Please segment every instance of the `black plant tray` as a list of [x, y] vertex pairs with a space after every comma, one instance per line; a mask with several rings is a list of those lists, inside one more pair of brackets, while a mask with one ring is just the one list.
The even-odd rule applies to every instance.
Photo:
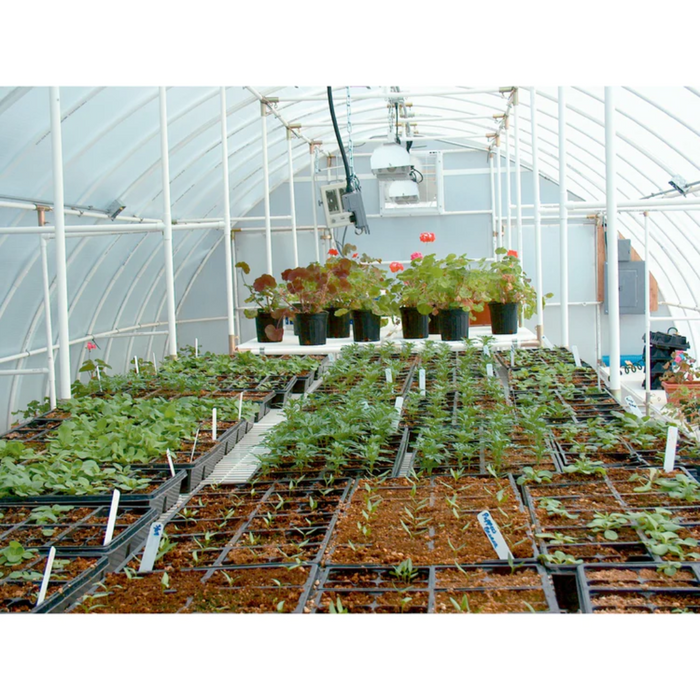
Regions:
[[[679, 571], [685, 580], [680, 580], [679, 574], [669, 577], [659, 571], [659, 564], [621, 564], [593, 565], [587, 564], [578, 566], [576, 571], [578, 588], [582, 612], [589, 614], [607, 612], [616, 612], [616, 607], [601, 605], [605, 596], [626, 597], [633, 596], [637, 599], [630, 601], [629, 607], [625, 606], [626, 612], [643, 613], [670, 612], [685, 609], [695, 613], [700, 613], [700, 567], [696, 564], [684, 564], [680, 565]], [[608, 585], [590, 578], [591, 574], [596, 572], [614, 575], [624, 572], [625, 581], [630, 586]], [[650, 574], [661, 581], [671, 585], [647, 584], [643, 573]], [[671, 601], [666, 602], [655, 600], [655, 596], [660, 595], [678, 597], [678, 604], [674, 606]], [[684, 598], [694, 599], [690, 604]]]
[[308, 392], [314, 380], [314, 370], [305, 375], [299, 375], [295, 376], [294, 380], [294, 384], [292, 388], [291, 393], [296, 394], [304, 394]]
[[277, 375], [271, 375], [265, 378], [264, 382], [272, 384], [274, 395], [270, 403], [270, 408], [280, 408], [285, 405], [296, 383], [296, 377], [288, 377]]
[[[21, 612], [28, 613], [42, 613], [61, 612], [70, 606], [72, 602], [79, 598], [93, 583], [103, 576], [109, 565], [108, 557], [97, 557], [89, 555], [66, 552], [57, 549], [56, 559], [93, 559], [95, 564], [64, 584], [58, 590], [50, 583], [46, 598], [40, 607], [33, 607], [34, 603], [25, 598], [5, 599], [3, 605], [7, 606], [32, 605], [31, 609]], [[41, 564], [37, 569], [35, 565], [36, 559], [29, 561], [24, 570], [31, 569], [39, 571], [43, 575], [47, 553], [39, 553]], [[41, 578], [35, 582], [34, 591], [38, 594], [41, 583]], [[3, 598], [3, 587], [7, 579], [0, 582], [0, 599]], [[6, 614], [10, 614], [13, 610], [9, 610]]]
[[[73, 533], [83, 528], [96, 528], [100, 526], [85, 522], [99, 514], [106, 523], [109, 511], [109, 505], [105, 504], [94, 509], [80, 521], [61, 526], [61, 522], [42, 526], [26, 521], [9, 526], [0, 532], [0, 548], [15, 538], [16, 533], [27, 527], [36, 528], [64, 528], [64, 532], [55, 541], [49, 540], [43, 545], [30, 547], [46, 553], [52, 545], [62, 552], [82, 556], [108, 557], [110, 571], [132, 553], [138, 550], [147, 536], [149, 527], [161, 514], [146, 506], [124, 506], [129, 511], [141, 517], [115, 536], [108, 546], [96, 545], [71, 545], [64, 542], [62, 537]], [[64, 503], [60, 505], [73, 505], [77, 508], [85, 506], [77, 497], [74, 503]], [[119, 514], [125, 512], [120, 502]], [[30, 507], [29, 503], [22, 507]]]
[[[154, 510], [160, 514], [170, 509], [177, 501], [182, 482], [186, 477], [186, 472], [180, 471], [168, 479], [157, 488], [149, 493], [138, 493], [122, 492], [120, 498], [120, 505], [144, 505]], [[85, 507], [107, 505], [111, 503], [112, 493], [111, 491], [101, 495], [82, 496], [58, 494], [35, 496], [27, 498], [10, 498], [0, 499], [0, 507], [11, 505], [28, 505], [33, 508], [40, 505], [67, 504], [81, 505]], [[148, 465], [143, 468], [155, 471], [166, 469], [169, 473], [168, 465]]]
[[[325, 594], [335, 603], [339, 597], [343, 603], [343, 596], [350, 594], [365, 594], [373, 600], [354, 612], [400, 612], [401, 604], [382, 605], [381, 596], [394, 593], [411, 598], [404, 607], [404, 612], [415, 613], [438, 613], [436, 597], [453, 597], [460, 601], [464, 595], [490, 593], [507, 590], [522, 592], [543, 591], [547, 609], [541, 612], [558, 613], [559, 609], [550, 574], [541, 566], [530, 561], [513, 561], [513, 570], [509, 565], [495, 564], [466, 564], [459, 567], [466, 573], [483, 571], [490, 575], [503, 577], [503, 586], [454, 586], [440, 585], [439, 577], [443, 573], [460, 571], [456, 566], [428, 566], [414, 567], [415, 577], [403, 581], [395, 575], [394, 569], [377, 565], [334, 565], [319, 568], [317, 585], [313, 588], [309, 613], [324, 613], [329, 611], [321, 602]], [[507, 579], [513, 572], [530, 571], [536, 572], [541, 583], [539, 587], [507, 585]], [[352, 581], [352, 576], [361, 577], [365, 581]], [[412, 604], [418, 594], [422, 602]], [[529, 612], [524, 605], [522, 613]]]

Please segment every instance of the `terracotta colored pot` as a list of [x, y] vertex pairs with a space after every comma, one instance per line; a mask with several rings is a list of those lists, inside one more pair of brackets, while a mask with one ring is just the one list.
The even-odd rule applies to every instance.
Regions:
[[667, 401], [675, 405], [679, 405], [682, 399], [700, 397], [700, 381], [687, 382], [681, 383], [675, 383], [662, 381], [661, 383], [666, 393]]

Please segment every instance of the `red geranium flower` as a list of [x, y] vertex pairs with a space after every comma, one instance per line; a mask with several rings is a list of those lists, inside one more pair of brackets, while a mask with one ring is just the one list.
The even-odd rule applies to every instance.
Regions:
[[356, 258], [358, 257], [358, 253], [353, 253], [352, 258]]
[[508, 250], [507, 254], [505, 255], [517, 258], [518, 258], [518, 254], [517, 251], [513, 250]]
[[390, 270], [395, 273], [404, 270], [404, 268], [402, 264], [398, 262], [391, 262], [389, 266]]
[[334, 248], [330, 248], [328, 251], [328, 255], [331, 256], [336, 256], [338, 255], [338, 251]]
[[97, 345], [93, 342], [89, 341], [86, 346], [87, 350], [89, 351], [97, 349]]

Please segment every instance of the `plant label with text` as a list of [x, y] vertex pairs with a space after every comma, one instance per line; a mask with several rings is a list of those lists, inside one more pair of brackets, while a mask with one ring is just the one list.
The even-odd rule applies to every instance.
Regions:
[[630, 412], [637, 417], [642, 418], [642, 413], [640, 409], [637, 405], [633, 397], [629, 395], [625, 397], [625, 401]]
[[678, 436], [678, 428], [675, 426], [669, 426], [667, 435], [667, 439], [664, 462], [664, 471], [669, 472], [673, 471], [675, 462], [676, 449]]
[[494, 374], [493, 365], [489, 363], [486, 366], [487, 377], [494, 377]]
[[390, 368], [386, 368], [385, 371], [386, 383], [388, 384], [392, 384], [393, 382], [392, 370]]
[[514, 558], [500, 530], [487, 509], [478, 514], [477, 519], [495, 551], [499, 559], [506, 560]]
[[419, 389], [422, 397], [426, 395], [426, 373], [425, 369], [419, 369]]
[[164, 531], [163, 523], [157, 522], [150, 526], [149, 532], [138, 572], [143, 573], [151, 572], [158, 552], [162, 535]]

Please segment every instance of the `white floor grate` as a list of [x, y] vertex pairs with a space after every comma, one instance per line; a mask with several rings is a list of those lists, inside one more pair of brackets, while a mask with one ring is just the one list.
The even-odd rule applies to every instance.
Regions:
[[219, 483], [244, 483], [249, 480], [257, 469], [259, 464], [256, 455], [263, 454], [265, 450], [260, 445], [261, 440], [269, 430], [283, 421], [285, 417], [282, 409], [273, 409], [247, 433], [245, 437], [240, 441], [228, 455], [224, 456], [204, 484]]

